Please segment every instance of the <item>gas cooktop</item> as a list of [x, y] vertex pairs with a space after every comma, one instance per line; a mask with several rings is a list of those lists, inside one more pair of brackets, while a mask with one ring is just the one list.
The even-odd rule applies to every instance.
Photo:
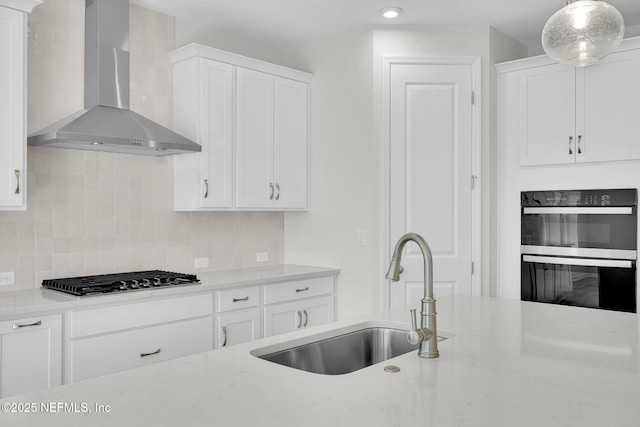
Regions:
[[186, 274], [156, 270], [150, 270], [148, 271], [143, 271], [98, 275], [56, 279], [45, 279], [42, 283], [43, 288], [54, 290], [77, 296], [99, 295], [122, 292], [171, 287], [186, 285], [193, 285], [201, 283], [196, 275]]

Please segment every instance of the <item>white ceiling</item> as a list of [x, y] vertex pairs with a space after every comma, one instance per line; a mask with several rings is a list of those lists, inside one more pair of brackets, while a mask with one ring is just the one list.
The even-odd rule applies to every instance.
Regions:
[[[545, 22], [554, 12], [564, 6], [564, 0], [130, 0], [135, 4], [173, 16], [187, 18], [212, 26], [217, 30], [248, 38], [253, 38], [279, 45], [289, 45], [342, 33], [373, 24], [420, 24], [489, 25], [530, 47], [540, 45], [540, 35]], [[622, 14], [628, 27], [640, 25], [640, 0], [609, 0]], [[399, 18], [390, 21], [381, 17], [378, 10], [386, 6], [399, 6], [405, 10]]]

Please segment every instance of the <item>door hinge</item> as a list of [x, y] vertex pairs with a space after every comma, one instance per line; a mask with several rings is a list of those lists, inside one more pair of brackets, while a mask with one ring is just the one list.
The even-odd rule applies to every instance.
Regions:
[[473, 275], [475, 271], [475, 263], [473, 262], [471, 262], [471, 274]]
[[471, 175], [471, 189], [474, 190], [475, 188], [475, 183], [478, 177], [475, 175]]
[[475, 105], [475, 92], [473, 91], [471, 91], [471, 104], [474, 105]]

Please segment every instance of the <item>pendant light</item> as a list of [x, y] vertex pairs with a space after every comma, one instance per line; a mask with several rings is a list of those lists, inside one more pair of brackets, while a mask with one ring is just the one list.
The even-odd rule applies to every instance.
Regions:
[[542, 36], [542, 46], [547, 55], [558, 62], [569, 65], [579, 67], [591, 65], [597, 62], [619, 46], [624, 34], [624, 21], [622, 16], [616, 8], [602, 1], [588, 0], [568, 0], [565, 6], [550, 17], [543, 29]]

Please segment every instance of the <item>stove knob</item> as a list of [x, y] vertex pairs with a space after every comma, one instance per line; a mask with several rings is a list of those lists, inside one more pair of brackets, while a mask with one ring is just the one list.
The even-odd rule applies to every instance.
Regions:
[[127, 290], [128, 288], [126, 281], [120, 281], [120, 284], [119, 289], [122, 290]]

